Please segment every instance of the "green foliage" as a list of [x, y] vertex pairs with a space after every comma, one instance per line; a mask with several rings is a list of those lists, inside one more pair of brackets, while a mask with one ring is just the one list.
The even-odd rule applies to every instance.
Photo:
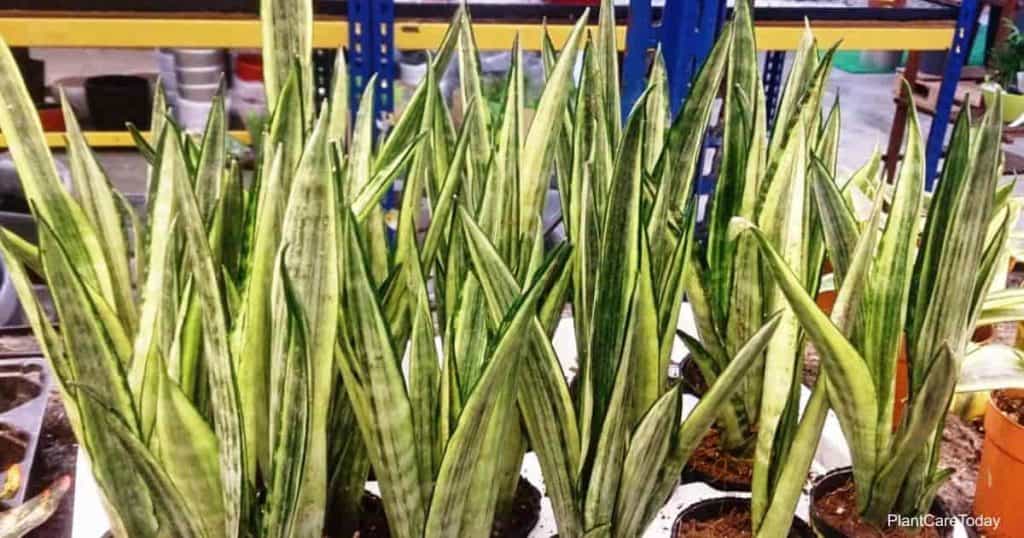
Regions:
[[[991, 319], [1010, 319], [1016, 311], [1013, 294], [996, 295], [986, 300], [997, 265], [1005, 261], [1006, 241], [1014, 210], [998, 184], [1002, 167], [1000, 107], [996, 106], [972, 129], [968, 112], [959, 117], [938, 187], [931, 199], [922, 231], [920, 217], [924, 203], [924, 150], [915, 114], [908, 118], [908, 141], [904, 160], [890, 198], [884, 225], [880, 219], [884, 190], [877, 191], [873, 217], [861, 225], [844, 224], [851, 209], [844, 198], [833, 194], [838, 187], [827, 182], [821, 183], [818, 201], [830, 253], [846, 252], [839, 298], [831, 321], [817, 308], [796, 275], [755, 225], [741, 219], [734, 220], [735, 232], [754, 238], [806, 332], [823, 357], [822, 371], [830, 405], [835, 410], [851, 450], [859, 511], [864, 518], [882, 525], [889, 514], [919, 515], [927, 512], [948, 470], [938, 469], [938, 454], [944, 420], [959, 378], [963, 380], [962, 391], [1021, 385], [1020, 360], [1012, 356], [978, 352], [969, 346], [970, 335], [986, 311]], [[908, 408], [894, 432], [891, 425], [897, 358], [905, 338], [910, 379]]]
[[1005, 40], [997, 45], [992, 51], [989, 64], [994, 73], [996, 80], [1003, 88], [1008, 89], [1016, 86], [1016, 77], [1017, 73], [1024, 70], [1024, 37], [1013, 21], [1005, 18], [1002, 23], [1009, 29]]

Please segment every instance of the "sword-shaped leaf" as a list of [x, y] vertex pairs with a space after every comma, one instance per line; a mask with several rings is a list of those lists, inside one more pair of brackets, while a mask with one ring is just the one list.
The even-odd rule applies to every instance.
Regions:
[[[295, 67], [299, 67], [297, 72], [301, 106], [299, 120], [305, 125], [311, 124], [313, 112], [313, 95], [314, 83], [312, 63], [313, 15], [313, 4], [307, 0], [261, 0], [260, 6], [262, 38], [262, 51], [264, 66], [264, 78], [268, 103], [276, 103]], [[276, 106], [273, 113], [278, 114]]]
[[314, 367], [311, 361], [312, 349], [305, 308], [286, 266], [286, 248], [279, 257], [279, 275], [288, 317], [286, 328], [286, 351], [279, 368], [280, 374], [275, 380], [274, 391], [280, 393], [277, 413], [273, 415], [275, 422], [273, 426], [272, 453], [268, 481], [268, 511], [265, 516], [268, 536], [284, 538], [309, 535], [311, 525], [301, 518], [314, 516], [301, 502], [306, 481], [307, 461], [313, 440], [310, 428], [314, 411]]
[[761, 230], [747, 221], [734, 219], [734, 234], [751, 233], [756, 240], [776, 282], [785, 295], [803, 328], [824, 358], [823, 365], [835, 390], [829, 390], [830, 402], [837, 414], [846, 437], [849, 441], [854, 463], [855, 479], [860, 483], [869, 483], [876, 467], [876, 438], [875, 423], [877, 415], [877, 402], [870, 372], [860, 354], [818, 307], [814, 301], [807, 293], [802, 284]]
[[248, 516], [249, 488], [246, 478], [246, 449], [235, 367], [228, 345], [227, 321], [223, 297], [218, 284], [219, 271], [215, 267], [197, 201], [186, 177], [175, 176], [169, 179], [175, 194], [174, 201], [182, 217], [179, 222], [185, 234], [186, 251], [191, 262], [197, 295], [200, 301], [203, 321], [203, 347], [210, 388], [211, 408], [215, 429], [220, 445], [220, 469], [226, 525], [225, 538], [236, 538], [241, 532], [241, 526]]

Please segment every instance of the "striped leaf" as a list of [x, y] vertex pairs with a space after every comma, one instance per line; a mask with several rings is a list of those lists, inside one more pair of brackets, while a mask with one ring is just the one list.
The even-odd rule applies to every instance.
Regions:
[[[313, 112], [313, 94], [314, 82], [312, 66], [313, 10], [312, 3], [307, 0], [261, 0], [260, 8], [261, 20], [263, 62], [265, 66], [264, 77], [268, 102], [276, 104], [295, 66], [299, 67], [297, 73], [301, 107], [298, 120], [307, 125], [311, 124]], [[273, 110], [276, 116], [280, 111], [277, 106]]]
[[[814, 301], [804, 289], [802, 284], [761, 230], [747, 222], [737, 219], [734, 223], [734, 233], [751, 233], [756, 240], [777, 284], [785, 295], [793, 311], [824, 360], [823, 364], [830, 382], [836, 388], [829, 390], [830, 402], [838, 416], [845, 435], [850, 442], [854, 466], [855, 479], [860, 483], [870, 483], [868, 478], [873, 474], [876, 463], [875, 447], [876, 443], [875, 418], [877, 414], [877, 401], [870, 373], [861, 355], [819, 309]], [[866, 500], [864, 492], [859, 492], [862, 503]]]
[[[203, 346], [206, 362], [215, 430], [220, 446], [219, 457], [227, 538], [233, 538], [241, 534], [241, 526], [248, 516], [248, 490], [250, 486], [245, 477], [246, 449], [235, 367], [228, 345], [227, 321], [223, 298], [218, 283], [219, 271], [215, 267], [197, 201], [188, 181], [176, 176], [169, 179], [175, 194], [174, 200], [181, 213], [180, 224], [184, 230], [186, 247], [191, 264], [203, 318]], [[171, 138], [170, 147], [176, 145], [175, 138]]]

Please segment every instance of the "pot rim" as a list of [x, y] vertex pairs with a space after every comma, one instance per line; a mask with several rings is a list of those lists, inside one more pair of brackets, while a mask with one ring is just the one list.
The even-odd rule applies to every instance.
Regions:
[[[1024, 426], [1012, 418], [996, 404], [994, 397], [995, 390], [989, 394], [986, 411], [983, 418], [985, 443], [990, 443], [1001, 452], [1013, 459], [1024, 462], [1024, 445], [1019, 444], [1024, 437]], [[1008, 392], [1015, 398], [1024, 398], [1024, 389], [1003, 389], [998, 392]]]
[[[821, 490], [825, 482], [829, 480], [835, 480], [841, 475], [848, 475], [851, 482], [853, 481], [853, 466], [847, 466], [833, 469], [815, 479], [809, 493], [809, 499], [808, 516], [817, 536], [832, 536], [817, 528], [814, 522], [819, 521], [824, 522], [821, 518], [816, 516], [815, 505], [817, 500], [821, 495]], [[954, 515], [948, 508], [945, 502], [936, 494], [928, 513], [946, 518]], [[956, 527], [935, 527], [941, 538], [949, 538], [953, 536]], [[837, 532], [829, 525], [828, 532]]]
[[[1017, 421], [1009, 417], [1006, 412], [999, 408], [994, 399], [994, 393], [997, 392], [1009, 393], [1012, 398], [1017, 398], [1024, 399], [1024, 389], [1018, 389], [998, 389], [990, 392], [987, 405], [998, 414], [998, 416], [1008, 423], [1011, 428], [1018, 431], [1024, 436], [1024, 426]], [[986, 437], [988, 434], [989, 428], [986, 426]]]
[[[683, 508], [676, 517], [671, 528], [670, 535], [673, 538], [678, 535], [678, 529], [682, 522], [690, 516], [694, 512], [710, 505], [723, 504], [741, 505], [748, 510], [751, 508], [751, 499], [748, 497], [743, 497], [732, 495], [723, 495], [698, 501]], [[814, 536], [812, 526], [794, 513], [790, 533], [796, 532], [799, 535], [810, 536]]]

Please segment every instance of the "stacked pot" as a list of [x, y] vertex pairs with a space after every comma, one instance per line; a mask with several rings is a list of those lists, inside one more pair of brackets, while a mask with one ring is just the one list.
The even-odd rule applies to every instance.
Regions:
[[230, 92], [233, 110], [246, 126], [255, 118], [264, 116], [267, 110], [266, 95], [263, 80], [263, 69], [262, 56], [258, 53], [242, 52], [232, 55], [232, 64], [233, 70], [231, 88]]
[[190, 131], [201, 131], [205, 126], [205, 122], [224, 75], [226, 63], [224, 51], [220, 49], [176, 49], [175, 54], [175, 67], [179, 97], [177, 116], [183, 127]]

